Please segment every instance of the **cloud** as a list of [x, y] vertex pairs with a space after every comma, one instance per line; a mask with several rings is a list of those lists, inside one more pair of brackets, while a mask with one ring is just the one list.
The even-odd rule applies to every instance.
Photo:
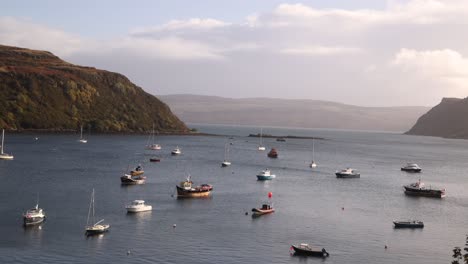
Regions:
[[207, 18], [206, 19], [196, 18], [185, 20], [172, 20], [162, 25], [154, 27], [144, 28], [139, 28], [132, 31], [132, 35], [143, 35], [151, 33], [166, 31], [192, 30], [207, 30], [224, 27], [230, 25], [230, 24], [219, 20]]
[[361, 50], [357, 48], [348, 47], [330, 46], [309, 46], [307, 47], [293, 48], [289, 48], [281, 50], [281, 52], [285, 54], [313, 56], [323, 56], [343, 54], [352, 54], [360, 52]]

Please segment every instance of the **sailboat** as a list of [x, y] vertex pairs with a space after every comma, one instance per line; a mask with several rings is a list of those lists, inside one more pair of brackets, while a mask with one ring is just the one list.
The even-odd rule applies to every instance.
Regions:
[[146, 147], [146, 149], [153, 150], [160, 150], [161, 148], [162, 147], [158, 144], [154, 143], [155, 134], [154, 125], [153, 123], [153, 127], [152, 132], [148, 141], [148, 143]]
[[14, 156], [10, 154], [6, 153], [4, 153], [4, 130], [3, 128], [2, 133], [1, 148], [0, 159], [9, 160], [13, 160]]
[[316, 168], [317, 166], [317, 165], [314, 160], [314, 139], [312, 139], [312, 146], [313, 144], [312, 149], [312, 160], [310, 166], [310, 168]]
[[[85, 235], [90, 235], [101, 234], [108, 231], [111, 225], [107, 224], [100, 224], [105, 220], [103, 219], [97, 222], [95, 222], [95, 215], [94, 198], [95, 194], [94, 189], [93, 189], [91, 197], [90, 207], [89, 208], [87, 222], [85, 230]], [[90, 217], [91, 219], [91, 223], [95, 223], [90, 225]]]
[[224, 160], [221, 165], [222, 167], [226, 167], [231, 165], [231, 163], [228, 158], [229, 148], [229, 144], [226, 143], [225, 146]]
[[80, 137], [79, 142], [82, 143], [87, 143], [87, 138], [86, 140], [83, 136], [83, 126], [81, 126], [80, 135]]
[[258, 147], [258, 150], [261, 151], [265, 151], [266, 149], [262, 144], [262, 136], [263, 134], [262, 129], [261, 127], [260, 139], [260, 143]]

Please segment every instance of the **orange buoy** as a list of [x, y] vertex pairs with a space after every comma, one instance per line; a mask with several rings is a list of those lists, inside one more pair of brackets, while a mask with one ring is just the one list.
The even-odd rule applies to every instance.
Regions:
[[268, 194], [268, 198], [272, 198], [272, 192], [269, 192]]

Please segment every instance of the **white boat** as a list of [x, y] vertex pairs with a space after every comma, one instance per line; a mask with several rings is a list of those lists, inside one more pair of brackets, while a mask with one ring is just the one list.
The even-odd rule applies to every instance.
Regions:
[[37, 203], [35, 207], [28, 210], [23, 214], [23, 220], [24, 226], [29, 226], [38, 224], [42, 223], [45, 219], [46, 217], [43, 211], [43, 209], [39, 208], [38, 204]]
[[82, 143], [87, 143], [87, 138], [86, 140], [83, 136], [83, 126], [81, 126], [80, 133], [80, 137], [79, 142]]
[[[100, 224], [105, 220], [103, 219], [97, 222], [95, 222], [95, 217], [94, 196], [94, 189], [93, 189], [91, 197], [90, 205], [88, 213], [87, 223], [85, 229], [85, 233], [86, 235], [90, 235], [101, 234], [108, 231], [111, 225], [107, 224]], [[90, 217], [91, 219], [91, 223], [95, 223], [94, 224], [90, 224]]]
[[271, 180], [277, 177], [276, 176], [276, 175], [270, 173], [272, 172], [268, 169], [264, 169], [266, 170], [262, 170], [260, 173], [256, 175], [258, 180]]
[[353, 169], [349, 168], [338, 171], [335, 173], [337, 178], [360, 178], [360, 173]]
[[312, 150], [312, 160], [310, 164], [310, 168], [316, 168], [317, 166], [317, 165], [314, 160], [315, 160], [314, 157], [314, 139], [312, 139], [313, 146], [311, 147], [313, 147]]
[[171, 154], [174, 155], [178, 155], [182, 154], [181, 150], [178, 146], [173, 150], [172, 149]]
[[134, 213], [141, 212], [150, 211], [152, 210], [152, 206], [150, 205], [146, 205], [144, 200], [134, 200], [131, 204], [126, 206], [127, 212], [130, 213]]
[[407, 165], [401, 168], [402, 171], [411, 172], [421, 172], [422, 169], [415, 163], [407, 163]]
[[9, 160], [13, 160], [14, 156], [10, 154], [6, 153], [4, 153], [4, 128], [2, 131], [1, 149], [0, 155], [0, 159]]
[[267, 148], [263, 146], [262, 138], [263, 132], [262, 133], [262, 129], [261, 127], [260, 138], [260, 142], [258, 148], [259, 151], [265, 151], [266, 149]]
[[146, 149], [153, 150], [161, 150], [161, 146], [158, 144], [154, 143], [155, 136], [154, 123], [153, 126], [152, 132], [148, 140], [148, 142], [146, 148]]
[[226, 143], [225, 146], [224, 160], [221, 164], [222, 167], [227, 167], [231, 165], [231, 161], [230, 163], [228, 156], [229, 152], [229, 144]]

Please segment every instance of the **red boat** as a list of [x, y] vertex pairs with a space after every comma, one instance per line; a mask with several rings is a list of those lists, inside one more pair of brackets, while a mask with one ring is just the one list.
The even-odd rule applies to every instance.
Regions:
[[276, 149], [274, 148], [273, 148], [268, 152], [267, 156], [271, 158], [276, 158], [278, 157], [278, 153]]

